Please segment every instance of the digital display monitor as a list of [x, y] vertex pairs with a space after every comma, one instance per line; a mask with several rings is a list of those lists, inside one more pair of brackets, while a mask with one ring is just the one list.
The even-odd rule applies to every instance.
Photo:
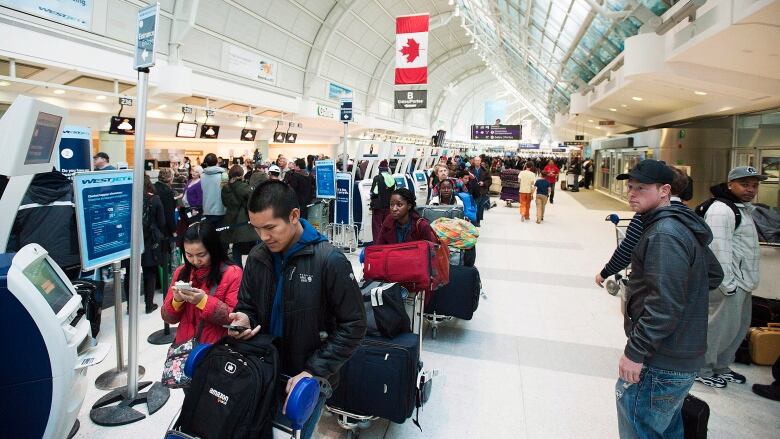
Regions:
[[254, 141], [257, 133], [257, 129], [248, 129], [244, 128], [243, 130], [242, 128], [240, 140], [243, 141]]
[[426, 177], [424, 173], [422, 172], [416, 172], [414, 173], [416, 180], [420, 183], [426, 183]]
[[25, 159], [25, 165], [49, 163], [51, 158], [57, 137], [60, 131], [60, 126], [62, 121], [62, 117], [43, 112], [39, 112], [30, 142], [27, 151]]
[[219, 134], [220, 126], [214, 125], [202, 124], [200, 131], [200, 138], [213, 139], [217, 139]]
[[124, 117], [112, 116], [111, 118], [109, 132], [110, 134], [129, 135], [134, 135], [135, 131], [135, 118], [128, 117]]
[[395, 178], [396, 184], [396, 188], [406, 188], [407, 186], [405, 177], [401, 176], [396, 176]]
[[72, 293], [55, 270], [49, 261], [49, 257], [42, 257], [29, 265], [23, 270], [23, 274], [35, 287], [56, 314], [72, 299]]
[[176, 137], [189, 138], [195, 138], [196, 136], [198, 124], [197, 123], [183, 122], [179, 122], [177, 125]]

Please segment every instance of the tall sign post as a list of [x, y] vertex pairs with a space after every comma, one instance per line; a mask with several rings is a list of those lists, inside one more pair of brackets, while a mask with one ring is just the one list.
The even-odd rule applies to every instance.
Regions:
[[[128, 293], [129, 320], [128, 331], [128, 375], [127, 386], [110, 392], [94, 404], [90, 416], [93, 421], [99, 425], [114, 426], [127, 424], [144, 419], [146, 416], [132, 407], [137, 404], [146, 403], [149, 415], [155, 413], [169, 399], [169, 390], [156, 381], [146, 392], [139, 394], [139, 390], [149, 386], [151, 382], [138, 383], [138, 303], [142, 285], [141, 261], [143, 237], [142, 216], [144, 177], [144, 160], [149, 69], [155, 65], [155, 45], [160, 13], [159, 2], [139, 10], [137, 24], [137, 34], [133, 68], [138, 71], [137, 98], [138, 103], [135, 136], [131, 224], [130, 289]], [[115, 403], [119, 405], [110, 406]]]
[[340, 102], [340, 119], [343, 124], [344, 128], [342, 163], [342, 172], [348, 172], [347, 148], [348, 130], [348, 125], [353, 119], [352, 106], [353, 102], [352, 98], [342, 98]]

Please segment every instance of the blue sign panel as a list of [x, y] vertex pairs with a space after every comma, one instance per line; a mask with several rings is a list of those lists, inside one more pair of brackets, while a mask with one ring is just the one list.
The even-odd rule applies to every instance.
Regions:
[[77, 227], [79, 239], [82, 270], [88, 271], [129, 257], [131, 244], [131, 216], [133, 171], [105, 171], [77, 174], [74, 178], [74, 192], [77, 216]]
[[72, 126], [66, 125], [63, 130], [59, 147], [59, 155], [60, 171], [67, 176], [71, 176], [77, 172], [89, 172], [91, 169], [91, 129], [87, 127]]
[[343, 122], [349, 122], [353, 120], [352, 105], [352, 98], [348, 99], [341, 99], [340, 108], [340, 120]]
[[322, 160], [315, 162], [316, 190], [316, 198], [325, 199], [336, 199], [336, 177], [335, 160]]
[[351, 223], [350, 219], [351, 215], [350, 203], [352, 184], [352, 177], [351, 173], [344, 173], [340, 172], [336, 174], [336, 202], [335, 223], [342, 224], [347, 224]]

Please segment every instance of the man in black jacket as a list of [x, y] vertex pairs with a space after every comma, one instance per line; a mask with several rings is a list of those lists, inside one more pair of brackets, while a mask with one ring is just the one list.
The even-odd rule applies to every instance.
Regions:
[[[282, 181], [267, 181], [254, 190], [248, 205], [250, 222], [263, 242], [252, 250], [246, 264], [236, 307], [229, 317], [234, 325], [250, 328], [240, 333], [230, 330], [229, 335], [242, 339], [250, 338], [261, 331], [276, 337], [281, 359], [281, 372], [292, 377], [287, 384], [288, 393], [301, 378], [310, 377], [325, 379], [334, 387], [338, 384], [338, 371], [361, 342], [365, 334], [366, 320], [361, 292], [355, 279], [350, 262], [305, 220], [301, 219], [295, 192]], [[314, 413], [302, 430], [302, 438], [307, 439], [313, 434], [326, 398], [321, 396]]]
[[296, 159], [293, 163], [293, 169], [285, 174], [284, 181], [292, 187], [296, 194], [302, 219], [308, 219], [308, 206], [313, 200], [315, 193], [314, 180], [305, 170], [306, 165], [304, 159]]
[[473, 194], [474, 199], [477, 206], [477, 222], [475, 225], [479, 226], [483, 218], [486, 205], [490, 204], [489, 195], [489, 190], [492, 180], [490, 170], [483, 164], [481, 156], [476, 156], [473, 161], [474, 165], [472, 172], [475, 178], [475, 182], [476, 188]]
[[670, 204], [670, 193], [674, 175], [672, 170], [662, 162], [649, 159], [638, 163], [629, 173], [617, 176], [619, 180], [628, 179], [629, 204], [634, 211], [642, 214], [644, 232], [632, 254], [632, 272], [629, 280], [624, 325], [628, 340], [619, 364], [620, 379], [616, 385], [616, 393], [620, 438], [646, 437], [683, 438], [683, 429], [681, 410], [684, 399], [692, 385], [697, 371], [703, 364], [706, 350], [709, 290], [720, 284], [724, 274], [708, 247], [713, 235], [706, 223], [689, 208]]

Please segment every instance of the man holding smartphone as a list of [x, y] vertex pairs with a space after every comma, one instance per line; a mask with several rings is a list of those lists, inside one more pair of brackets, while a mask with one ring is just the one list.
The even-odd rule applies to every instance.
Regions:
[[[338, 371], [362, 341], [366, 330], [366, 321], [361, 292], [355, 279], [350, 262], [305, 220], [301, 219], [296, 194], [291, 187], [280, 181], [268, 181], [255, 188], [248, 205], [250, 224], [254, 227], [262, 242], [250, 252], [245, 268], [237, 305], [229, 316], [232, 326], [251, 328], [241, 332], [231, 329], [229, 335], [241, 339], [252, 338], [261, 331], [276, 336], [281, 360], [281, 372], [292, 377], [287, 384], [287, 394], [303, 377], [315, 377], [326, 380], [334, 387], [338, 384]], [[326, 399], [323, 395], [309, 420], [301, 431], [301, 438], [307, 439], [312, 436]]]

